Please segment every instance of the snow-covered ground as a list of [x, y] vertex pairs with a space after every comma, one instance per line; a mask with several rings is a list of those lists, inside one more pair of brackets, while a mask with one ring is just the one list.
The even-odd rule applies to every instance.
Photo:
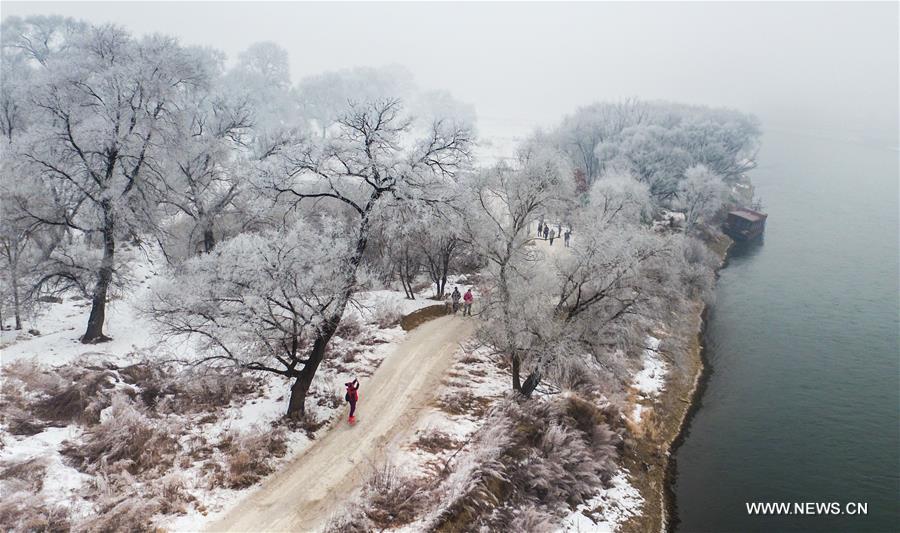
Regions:
[[[166, 359], [173, 354], [188, 355], [192, 344], [179, 341], [161, 340], [138, 309], [149, 296], [149, 288], [164, 266], [148, 259], [135, 263], [135, 287], [126, 298], [112, 300], [108, 305], [105, 332], [114, 339], [104, 344], [86, 345], [79, 343], [90, 310], [89, 301], [70, 295], [60, 303], [48, 303], [36, 319], [26, 324], [26, 329], [37, 330], [38, 334], [5, 335], [0, 360], [0, 370], [8, 370], [11, 365], [36, 364], [39, 372], [71, 364], [111, 368], [113, 392], [141, 393], [134, 387], [126, 384], [117, 370], [143, 361], [150, 362]], [[217, 484], [210, 489], [209, 462], [218, 460], [224, 462], [216, 446], [232, 435], [252, 435], [269, 430], [274, 422], [282, 417], [287, 407], [289, 384], [279, 376], [268, 374], [258, 377], [258, 389], [247, 395], [240, 395], [224, 408], [208, 413], [166, 414], [165, 423], [181, 428], [177, 438], [182, 451], [176, 470], [181, 482], [195, 500], [182, 516], [157, 516], [156, 524], [174, 530], [197, 530], [200, 524], [226, 509], [253, 489], [229, 489]], [[397, 317], [437, 302], [426, 299], [408, 300], [399, 291], [377, 290], [358, 295], [357, 303], [346, 311], [361, 323], [359, 335], [353, 339], [334, 338], [331, 347], [333, 361], [326, 361], [316, 377], [307, 405], [312, 418], [322, 428], [343, 408], [343, 382], [351, 375], [368, 376], [407, 334], [398, 326], [379, 328], [379, 319], [386, 315]], [[15, 465], [34, 459], [46, 466], [40, 497], [48, 506], [67, 506], [75, 523], [95, 514], [93, 497], [97, 484], [102, 481], [73, 467], [61, 451], [67, 441], [78, 444], [86, 427], [77, 423], [68, 423], [62, 427], [47, 427], [33, 435], [12, 435], [5, 424], [0, 427], [0, 466]], [[275, 470], [310, 445], [314, 436], [299, 428], [288, 432], [285, 440], [286, 454], [271, 459], [270, 466]], [[197, 446], [212, 446], [211, 457], [196, 459], [187, 451]], [[23, 386], [4, 371], [4, 386]], [[111, 406], [100, 413], [101, 422], [105, 419]]]
[[629, 483], [628, 474], [623, 470], [612, 478], [610, 488], [602, 489], [593, 497], [582, 504], [563, 521], [561, 531], [570, 532], [612, 532], [617, 530], [618, 526], [631, 517], [639, 513], [644, 500], [636, 489]]
[[[119, 368], [178, 351], [190, 350], [190, 344], [161, 340], [138, 311], [159, 271], [150, 259], [138, 263], [135, 273], [136, 287], [127, 298], [113, 300], [108, 307], [106, 331], [114, 340], [100, 345], [83, 345], [79, 341], [89, 310], [89, 301], [69, 296], [60, 304], [46, 304], [43, 314], [26, 326], [39, 334], [5, 335], [0, 364], [5, 365], [31, 361], [50, 368], [72, 363], [101, 365], [108, 363]], [[457, 361], [442, 385], [441, 399], [420, 415], [413, 437], [399, 446], [390, 456], [389, 461], [407, 475], [419, 475], [446, 463], [482, 427], [484, 412], [508, 390], [508, 376], [492, 361], [487, 348], [468, 344], [456, 356]], [[360, 340], [334, 338], [332, 349], [337, 355], [355, 351], [355, 355], [334, 365], [324, 365], [315, 381], [308, 404], [312, 418], [324, 424], [316, 431], [322, 431], [344, 405], [327, 399], [342, 397], [342, 383], [348, 375], [369, 375], [406, 335], [399, 327], [379, 328], [376, 323], [384, 315], [403, 315], [434, 304], [431, 285], [420, 290], [416, 300], [407, 300], [401, 291], [373, 290], [360, 294], [346, 312], [362, 325]], [[95, 502], [85, 496], [99, 481], [92, 475], [78, 471], [60, 451], [66, 441], [78, 442], [85, 430], [81, 425], [73, 423], [62, 427], [49, 427], [31, 436], [13, 435], [0, 426], [0, 464], [18, 464], [35, 458], [46, 466], [40, 495], [47, 504], [67, 506], [75, 522], [93, 515]], [[265, 431], [286, 412], [288, 384], [278, 376], [262, 375], [258, 391], [236, 400], [206, 420], [199, 414], [185, 415], [177, 421], [186, 429], [178, 437], [181, 446], [187, 448], [198, 442], [219, 443], [229, 435], [246, 435]], [[175, 531], [198, 530], [259, 487], [258, 481], [248, 488], [234, 489], [209, 485], [207, 460], [190, 460], [178, 465], [178, 475], [195, 502], [184, 509], [184, 513], [156, 516], [156, 525]], [[614, 476], [611, 485], [577, 508], [561, 523], [562, 531], [614, 531], [619, 524], [640, 510], [641, 498], [623, 470]], [[648, 337], [640, 370], [634, 375], [633, 386], [639, 397], [631, 418], [640, 422], [643, 401], [650, 401], [663, 389], [668, 366], [658, 353], [659, 339]], [[271, 467], [276, 470], [314, 443], [315, 434], [297, 430], [287, 433], [285, 455], [271, 459]], [[458, 285], [463, 290], [472, 285], [464, 276], [450, 276], [447, 291]], [[477, 399], [473, 409], [454, 410], [451, 406], [467, 403], [458, 396]], [[451, 444], [433, 448], [423, 443], [437, 436]], [[403, 530], [415, 531], [415, 521]], [[213, 460], [222, 458], [219, 452], [214, 452]], [[128, 388], [122, 382], [114, 386]]]
[[660, 339], [649, 335], [646, 340], [647, 346], [642, 355], [642, 369], [635, 374], [632, 385], [638, 395], [638, 399], [635, 403], [632, 418], [636, 422], [640, 423], [645, 405], [641, 402], [651, 401], [663, 391], [669, 366], [661, 357], [658, 351], [660, 343]]

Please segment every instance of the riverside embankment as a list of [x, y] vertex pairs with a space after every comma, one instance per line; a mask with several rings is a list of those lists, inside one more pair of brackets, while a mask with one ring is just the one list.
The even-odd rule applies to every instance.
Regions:
[[[624, 463], [644, 500], [641, 514], [632, 518], [622, 526], [621, 531], [628, 533], [640, 533], [664, 531], [671, 522], [673, 514], [673, 500], [670, 487], [675, 470], [671, 451], [679, 445], [690, 416], [696, 408], [705, 378], [704, 349], [703, 337], [707, 307], [701, 300], [690, 303], [690, 312], [672, 319], [667, 326], [668, 345], [675, 348], [665, 355], [670, 364], [665, 387], [656, 399], [652, 410], [643, 416], [642, 424], [634, 429], [634, 437], [625, 452]], [[726, 235], [708, 245], [720, 258], [719, 270], [726, 264], [728, 252], [733, 243]]]

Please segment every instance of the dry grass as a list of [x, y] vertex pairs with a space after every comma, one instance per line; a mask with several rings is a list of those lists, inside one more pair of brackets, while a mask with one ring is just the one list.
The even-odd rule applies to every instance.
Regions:
[[78, 443], [65, 441], [60, 452], [69, 457], [77, 468], [88, 473], [97, 473], [100, 467], [126, 470], [131, 475], [153, 471], [161, 474], [172, 467], [178, 447], [176, 439], [182, 432], [175, 424], [156, 419], [151, 419], [145, 410], [122, 396], [115, 396], [112, 402], [109, 413], [101, 423], [86, 430], [82, 441]]
[[233, 489], [249, 487], [273, 471], [272, 459], [284, 456], [287, 451], [286, 434], [284, 427], [276, 427], [268, 431], [253, 431], [244, 433], [234, 432], [227, 433], [220, 442], [218, 446], [226, 456], [225, 464], [226, 468], [219, 482], [225, 486]]
[[4, 490], [2, 499], [0, 499], [0, 523], [5, 531], [16, 532], [38, 532], [57, 533], [68, 532], [72, 529], [70, 520], [69, 509], [61, 505], [50, 505], [42, 498], [35, 494], [22, 491], [11, 493]]
[[433, 430], [428, 432], [421, 434], [413, 446], [430, 453], [435, 454], [448, 450], [458, 448], [461, 442], [444, 432], [437, 430]]
[[22, 461], [10, 461], [8, 460], [0, 462], [0, 482], [3, 488], [2, 493], [8, 494], [19, 490], [23, 490], [33, 494], [40, 492], [43, 487], [43, 482], [47, 467], [47, 459], [38, 457]]
[[117, 377], [114, 372], [104, 369], [76, 369], [74, 364], [59, 368], [58, 372], [70, 381], [45, 391], [46, 395], [32, 406], [32, 411], [36, 417], [50, 422], [65, 423], [76, 421], [88, 424], [98, 424], [100, 417], [100, 412], [111, 404], [110, 390], [114, 388]]
[[425, 500], [426, 490], [426, 480], [401, 475], [396, 467], [388, 462], [373, 470], [364, 488], [367, 498], [365, 514], [374, 526], [380, 529], [394, 528], [407, 524], [413, 520]]
[[82, 362], [76, 362], [54, 369], [50, 369], [30, 361], [15, 361], [3, 367], [4, 376], [0, 406], [3, 412], [3, 421], [7, 423], [12, 434], [32, 435], [41, 431], [48, 425], [65, 425], [72, 422], [95, 424], [99, 421], [99, 413], [111, 402], [111, 391], [115, 386], [117, 375], [107, 368], [89, 366]]
[[[545, 531], [559, 510], [580, 503], [608, 479], [615, 466], [616, 449], [621, 437], [604, 422], [615, 414], [606, 412], [574, 394], [541, 402], [506, 402], [499, 405], [492, 413], [472, 446], [477, 461], [463, 480], [454, 474], [447, 478], [457, 485], [467, 487], [438, 517], [433, 529], [437, 531], [466, 531], [484, 528], [489, 530], [506, 529], [515, 523], [526, 530]], [[532, 509], [523, 515], [521, 509]], [[478, 450], [497, 450], [490, 453]]]
[[260, 379], [253, 375], [238, 373], [223, 373], [210, 371], [205, 373], [185, 372], [178, 373], [164, 390], [165, 396], [159, 403], [158, 410], [162, 412], [178, 413], [205, 412], [228, 406], [235, 400], [245, 400], [258, 395], [262, 388]]
[[351, 315], [343, 318], [335, 332], [335, 335], [340, 338], [349, 341], [357, 341], [363, 335], [364, 329], [363, 323], [355, 316]]
[[153, 525], [153, 519], [160, 511], [162, 507], [161, 497], [146, 497], [139, 495], [130, 494], [126, 496], [111, 496], [103, 499], [96, 504], [95, 513], [84, 521], [79, 522], [73, 530], [78, 532], [93, 533], [101, 533], [126, 531], [130, 533], [149, 533], [156, 532], [157, 528]]
[[453, 415], [469, 415], [478, 418], [484, 417], [491, 403], [490, 399], [478, 396], [467, 390], [455, 390], [440, 397], [436, 403], [437, 407], [447, 413]]
[[341, 361], [347, 364], [355, 362], [360, 354], [364, 351], [358, 348], [347, 348], [341, 356]]

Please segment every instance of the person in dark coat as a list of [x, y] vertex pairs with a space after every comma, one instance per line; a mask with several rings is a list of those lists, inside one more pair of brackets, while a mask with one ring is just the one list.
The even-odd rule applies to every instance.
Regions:
[[453, 304], [453, 312], [454, 314], [458, 311], [459, 307], [459, 302], [461, 297], [461, 293], [459, 292], [458, 287], [455, 287], [453, 292], [451, 296]]
[[565, 247], [569, 247], [571, 234], [571, 230], [567, 229], [564, 235], [564, 243]]
[[543, 221], [539, 221], [537, 228], [537, 234], [539, 238], [542, 234], [543, 228]]
[[547, 237], [548, 239], [549, 229], [547, 225], [544, 225], [543, 230], [543, 237], [546, 241]]

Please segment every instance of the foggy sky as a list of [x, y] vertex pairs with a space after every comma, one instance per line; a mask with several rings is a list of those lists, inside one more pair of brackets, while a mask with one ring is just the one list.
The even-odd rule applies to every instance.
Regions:
[[536, 125], [550, 126], [578, 106], [597, 101], [634, 97], [728, 106], [758, 114], [767, 128], [788, 128], [837, 137], [859, 138], [884, 146], [898, 146], [898, 48], [898, 3], [599, 3], [555, 4], [269, 3], [78, 3], [2, 2], [2, 15], [63, 14], [96, 23], [115, 22], [138, 34], [158, 32], [177, 36], [183, 43], [213, 46], [232, 57], [255, 41], [273, 40], [290, 51], [292, 79], [329, 70], [358, 66], [404, 65], [410, 69], [421, 87], [446, 90], [477, 108], [480, 130], [486, 134], [526, 133]]

